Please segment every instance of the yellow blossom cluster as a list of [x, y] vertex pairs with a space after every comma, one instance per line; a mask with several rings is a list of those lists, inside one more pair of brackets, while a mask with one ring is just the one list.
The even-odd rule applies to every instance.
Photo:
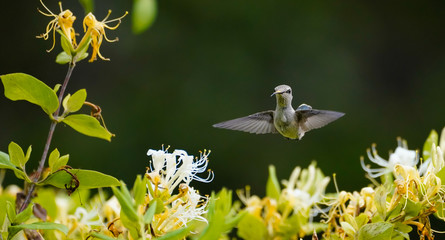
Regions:
[[[118, 38], [112, 39], [108, 39], [105, 32], [105, 29], [114, 30], [120, 25], [121, 21], [128, 13], [127, 11], [122, 17], [108, 20], [112, 10], [109, 10], [108, 14], [102, 21], [98, 21], [92, 13], [88, 13], [83, 20], [84, 35], [78, 45], [76, 41], [76, 33], [73, 27], [73, 24], [76, 18], [70, 10], [63, 10], [61, 2], [59, 2], [60, 12], [59, 14], [55, 14], [45, 6], [42, 0], [40, 0], [42, 5], [47, 12], [39, 11], [41, 13], [46, 16], [54, 18], [47, 24], [46, 32], [36, 37], [47, 40], [52, 32], [53, 38], [53, 42], [52, 47], [47, 51], [51, 51], [55, 45], [55, 31], [59, 32], [62, 36], [62, 46], [67, 55], [74, 57], [78, 53], [84, 54], [90, 44], [93, 49], [89, 62], [95, 61], [98, 55], [103, 60], [110, 60], [102, 56], [99, 49], [104, 39], [109, 42], [114, 42], [118, 40]], [[75, 60], [79, 61], [85, 57], [79, 55]], [[68, 46], [64, 46], [64, 41], [68, 42]], [[110, 26], [109, 23], [116, 23], [114, 26]]]

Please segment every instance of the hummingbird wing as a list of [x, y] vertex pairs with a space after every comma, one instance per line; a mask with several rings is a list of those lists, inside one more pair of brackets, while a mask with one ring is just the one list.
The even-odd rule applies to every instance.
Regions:
[[244, 117], [234, 119], [219, 123], [213, 125], [213, 127], [241, 131], [258, 134], [277, 133], [273, 121], [273, 110], [268, 110], [270, 111], [265, 111], [257, 113]]
[[301, 129], [305, 132], [310, 131], [310, 130], [320, 128], [336, 120], [344, 115], [344, 113], [340, 112], [324, 110], [310, 109], [300, 109], [302, 110], [297, 109], [296, 112], [296, 116], [298, 120]]

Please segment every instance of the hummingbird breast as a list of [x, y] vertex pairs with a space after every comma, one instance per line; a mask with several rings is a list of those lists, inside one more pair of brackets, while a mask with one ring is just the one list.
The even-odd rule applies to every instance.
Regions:
[[282, 135], [287, 138], [296, 139], [298, 136], [298, 124], [295, 117], [295, 113], [294, 109], [282, 108], [280, 108], [275, 110], [274, 115], [274, 124], [278, 132]]

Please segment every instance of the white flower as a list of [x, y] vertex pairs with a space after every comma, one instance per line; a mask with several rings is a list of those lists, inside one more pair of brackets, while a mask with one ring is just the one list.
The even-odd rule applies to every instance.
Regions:
[[74, 215], [74, 216], [78, 221], [78, 223], [88, 227], [95, 226], [101, 226], [103, 225], [98, 213], [98, 210], [96, 209], [92, 209], [92, 210], [88, 212], [85, 208], [81, 207], [78, 207], [75, 212]]
[[282, 192], [284, 195], [285, 199], [287, 199], [293, 207], [295, 212], [307, 210], [311, 207], [317, 202], [321, 200], [324, 194], [326, 187], [330, 180], [330, 178], [323, 175], [320, 169], [316, 169], [314, 161], [308, 168], [301, 171], [301, 167], [296, 167], [293, 171], [288, 181], [283, 181], [283, 183], [286, 187]]
[[371, 178], [376, 178], [381, 176], [385, 174], [393, 172], [396, 165], [398, 164], [404, 166], [415, 167], [418, 162], [418, 155], [416, 151], [407, 149], [406, 147], [398, 146], [394, 153], [390, 154], [389, 161], [382, 158], [377, 154], [377, 150], [375, 148], [375, 143], [372, 146], [372, 155], [370, 149], [367, 150], [367, 154], [369, 159], [374, 163], [378, 165], [383, 168], [372, 169], [365, 165], [362, 157], [361, 160], [361, 165], [364, 170], [368, 173]]
[[154, 150], [150, 149], [147, 153], [148, 156], [152, 156], [152, 160], [150, 164], [150, 169], [147, 173], [153, 185], [168, 190], [170, 195], [176, 187], [182, 182], [186, 183], [188, 185], [193, 180], [204, 182], [208, 182], [212, 181], [214, 176], [213, 172], [209, 170], [208, 178], [202, 178], [196, 175], [204, 172], [207, 170], [209, 150], [200, 154], [200, 158], [194, 159], [193, 155], [188, 155], [186, 151], [182, 150], [176, 150], [172, 153], [168, 153], [168, 149], [164, 150]]
[[183, 226], [187, 226], [187, 222], [188, 223], [194, 220], [205, 222], [207, 223], [207, 219], [201, 216], [207, 212], [206, 208], [208, 201], [208, 197], [204, 197], [200, 195], [197, 191], [185, 184], [181, 184], [179, 188], [181, 197], [177, 199], [172, 202], [172, 206], [167, 217], [157, 229], [166, 232], [168, 232]]
[[114, 218], [119, 216], [121, 211], [121, 207], [118, 200], [117, 200], [116, 196], [112, 196], [109, 200], [106, 201], [102, 208], [102, 214], [110, 220], [114, 219]]

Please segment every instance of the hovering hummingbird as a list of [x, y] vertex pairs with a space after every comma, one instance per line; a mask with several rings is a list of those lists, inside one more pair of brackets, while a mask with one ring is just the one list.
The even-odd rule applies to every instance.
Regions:
[[313, 129], [320, 128], [336, 120], [344, 115], [345, 113], [333, 111], [312, 109], [311, 105], [301, 104], [295, 111], [292, 105], [292, 89], [286, 85], [279, 85], [274, 89], [275, 91], [271, 96], [276, 96], [277, 104], [275, 110], [270, 110], [256, 113], [248, 116], [230, 120], [212, 125], [214, 127], [241, 131], [258, 134], [275, 133], [279, 133], [289, 139], [301, 139], [305, 133]]

